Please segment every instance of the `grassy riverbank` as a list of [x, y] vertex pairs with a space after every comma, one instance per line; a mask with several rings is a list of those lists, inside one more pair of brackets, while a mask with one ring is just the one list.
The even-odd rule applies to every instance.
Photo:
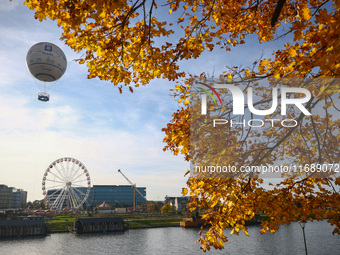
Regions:
[[[90, 217], [93, 218], [116, 217], [122, 217], [127, 225], [129, 229], [144, 228], [165, 227], [178, 226], [183, 217], [186, 217], [182, 215], [172, 215], [164, 216], [160, 214], [134, 213], [132, 214], [96, 214]], [[74, 220], [81, 218], [87, 218], [90, 216], [84, 215], [65, 215], [63, 216], [56, 216], [52, 217], [46, 222], [50, 233], [63, 232], [69, 231], [72, 229]]]
[[182, 219], [183, 218], [177, 219], [170, 218], [166, 218], [164, 219], [148, 219], [144, 220], [140, 219], [134, 220], [129, 220], [128, 223], [128, 228], [132, 229], [137, 228], [141, 228], [160, 227], [164, 227], [179, 226], [180, 222]]

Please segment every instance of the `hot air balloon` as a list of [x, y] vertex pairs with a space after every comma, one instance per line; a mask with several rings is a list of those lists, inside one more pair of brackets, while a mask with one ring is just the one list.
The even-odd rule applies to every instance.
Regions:
[[41, 91], [38, 94], [38, 100], [45, 102], [49, 101], [49, 95], [47, 92], [50, 88], [56, 81], [62, 77], [66, 70], [67, 66], [67, 60], [65, 55], [63, 51], [56, 45], [51, 43], [45, 42], [41, 42], [32, 46], [29, 50], [26, 56], [26, 61], [27, 67], [30, 72], [32, 76], [36, 78], [42, 86], [39, 86]]

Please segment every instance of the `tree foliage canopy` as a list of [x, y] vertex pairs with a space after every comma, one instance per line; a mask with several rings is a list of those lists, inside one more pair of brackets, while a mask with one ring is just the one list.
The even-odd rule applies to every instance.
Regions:
[[[189, 96], [193, 78], [186, 75], [178, 66], [181, 60], [199, 57], [203, 51], [213, 51], [217, 46], [230, 52], [239, 45], [247, 43], [247, 38], [252, 34], [257, 36], [259, 42], [274, 42], [279, 39], [288, 41], [283, 47], [275, 50], [270, 58], [262, 58], [251, 67], [245, 68], [232, 67], [220, 76], [221, 80], [230, 81], [238, 77], [246, 80], [250, 78], [340, 78], [340, 54], [340, 2], [336, 0], [298, 0], [294, 1], [272, 0], [172, 0], [165, 1], [127, 0], [108, 1], [103, 0], [25, 0], [25, 4], [35, 12], [35, 17], [41, 21], [47, 18], [57, 21], [63, 31], [61, 39], [74, 50], [84, 54], [77, 62], [87, 65], [90, 79], [95, 77], [110, 81], [122, 91], [123, 86], [129, 86], [131, 93], [133, 86], [145, 85], [155, 78], [162, 78], [178, 82], [173, 90], [181, 107], [164, 129], [166, 148], [176, 154], [182, 153], [186, 160], [190, 160], [190, 121]], [[204, 212], [203, 217], [211, 226], [199, 240], [204, 250], [211, 247], [222, 248], [227, 238], [223, 230], [231, 227], [231, 234], [236, 234], [240, 231], [247, 233], [245, 221], [253, 218], [256, 213], [263, 213], [269, 218], [262, 223], [262, 232], [275, 232], [280, 225], [300, 220], [305, 221], [313, 216], [317, 220], [328, 218], [330, 223], [335, 226], [333, 233], [340, 233], [340, 200], [339, 191], [340, 179], [322, 178], [287, 178], [268, 191], [261, 186], [263, 179], [248, 176], [244, 178], [188, 178], [188, 188], [183, 188], [183, 194], [191, 194], [189, 207], [193, 211], [198, 207]], [[308, 156], [316, 157], [315, 162], [324, 162], [328, 152], [336, 162], [340, 162], [339, 157], [340, 126], [339, 121], [333, 121], [328, 109], [334, 106], [333, 99], [339, 95], [339, 83], [329, 85], [321, 84], [317, 86], [308, 85], [315, 101], [325, 101], [323, 116], [318, 116], [298, 128], [263, 134], [259, 135], [276, 136], [277, 152], [294, 155], [302, 161], [308, 160]], [[241, 138], [242, 130], [229, 133], [228, 146], [224, 152], [225, 159], [245, 158], [245, 153], [253, 152], [251, 135]], [[258, 142], [266, 156], [261, 158], [265, 161], [274, 158], [273, 150], [268, 150], [269, 143]], [[247, 150], [238, 150], [240, 144], [247, 144]], [[302, 147], [305, 140], [315, 141], [309, 143], [310, 147]], [[195, 78], [205, 82], [206, 77], [202, 75]], [[290, 146], [282, 147], [287, 142]]]
[[84, 53], [83, 57], [78, 59], [79, 63], [86, 63], [89, 71], [89, 78], [98, 77], [120, 86], [146, 84], [153, 78], [164, 78], [173, 80], [186, 75], [179, 69], [178, 62], [183, 59], [197, 58], [205, 50], [212, 50], [216, 47], [221, 47], [228, 51], [239, 44], [245, 44], [248, 34], [257, 34], [259, 42], [270, 41], [287, 34], [292, 34], [294, 43], [286, 43], [285, 48], [275, 51], [272, 59], [263, 59], [260, 64], [258, 74], [271, 74], [277, 77], [304, 76], [311, 74], [315, 76], [339, 76], [339, 64], [338, 59], [334, 59], [339, 51], [338, 33], [339, 29], [339, 2], [335, 1], [332, 8], [327, 9], [323, 6], [331, 1], [317, 0], [308, 0], [287, 1], [281, 10], [274, 27], [271, 26], [271, 18], [277, 5], [276, 0], [252, 0], [232, 1], [210, 0], [205, 1], [193, 0], [153, 1], [139, 0], [119, 0], [115, 1], [95, 0], [25, 0], [25, 4], [35, 11], [35, 17], [41, 21], [47, 18], [57, 21], [63, 31], [61, 39], [74, 50]]

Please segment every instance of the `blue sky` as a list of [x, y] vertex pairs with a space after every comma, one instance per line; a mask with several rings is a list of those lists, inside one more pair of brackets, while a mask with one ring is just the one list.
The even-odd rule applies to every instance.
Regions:
[[[34, 13], [23, 5], [23, 0], [15, 0], [11, 2], [5, 0], [0, 2], [0, 142], [0, 183], [28, 190], [28, 200], [42, 199], [41, 182], [45, 170], [50, 163], [61, 157], [72, 157], [81, 161], [89, 171], [92, 184], [99, 185], [109, 184], [126, 185], [127, 181], [116, 171], [120, 168], [131, 181], [147, 188], [147, 199], [152, 200], [163, 200], [165, 196], [180, 196], [181, 188], [186, 186], [186, 178], [184, 174], [190, 165], [180, 156], [174, 156], [169, 152], [163, 152], [164, 143], [162, 143], [164, 134], [161, 130], [169, 121], [173, 112], [177, 110], [178, 104], [170, 95], [169, 89], [174, 87], [175, 83], [165, 80], [154, 80], [146, 86], [135, 88], [132, 94], [126, 89], [120, 95], [118, 89], [110, 83], [94, 79], [87, 79], [87, 67], [72, 61], [80, 56], [59, 40], [61, 29], [53, 22], [48, 20], [40, 22], [34, 18]], [[67, 56], [68, 67], [64, 76], [55, 84], [50, 93], [50, 102], [44, 103], [37, 100], [37, 83], [28, 72], [25, 61], [27, 50], [37, 42], [50, 42], [59, 46]], [[227, 53], [219, 50], [212, 53], [204, 53], [200, 58], [183, 62], [180, 65], [182, 70], [192, 74], [204, 72], [219, 74], [223, 71], [225, 66], [243, 65], [245, 67], [260, 57], [262, 53], [269, 56], [273, 50], [264, 44], [247, 44]]]

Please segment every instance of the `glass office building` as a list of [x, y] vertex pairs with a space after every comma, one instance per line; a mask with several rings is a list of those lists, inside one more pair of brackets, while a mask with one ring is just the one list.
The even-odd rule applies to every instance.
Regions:
[[25, 207], [27, 202], [27, 192], [21, 189], [17, 189], [13, 187], [9, 187], [6, 185], [0, 184], [0, 209], [16, 209]]
[[13, 188], [12, 197], [12, 208], [22, 208], [26, 206], [27, 198], [27, 192], [21, 189], [19, 189]]
[[0, 185], [0, 209], [7, 209], [11, 208], [12, 202], [12, 194], [13, 188], [9, 188], [8, 186], [4, 185]]
[[[94, 185], [92, 188], [89, 199], [92, 199], [91, 203], [94, 207], [106, 201], [105, 202], [115, 207], [132, 207], [134, 203], [134, 190], [132, 186], [128, 185]], [[136, 191], [136, 197], [137, 205], [146, 204], [146, 200]], [[146, 187], [137, 187], [138, 191], [146, 198]]]

